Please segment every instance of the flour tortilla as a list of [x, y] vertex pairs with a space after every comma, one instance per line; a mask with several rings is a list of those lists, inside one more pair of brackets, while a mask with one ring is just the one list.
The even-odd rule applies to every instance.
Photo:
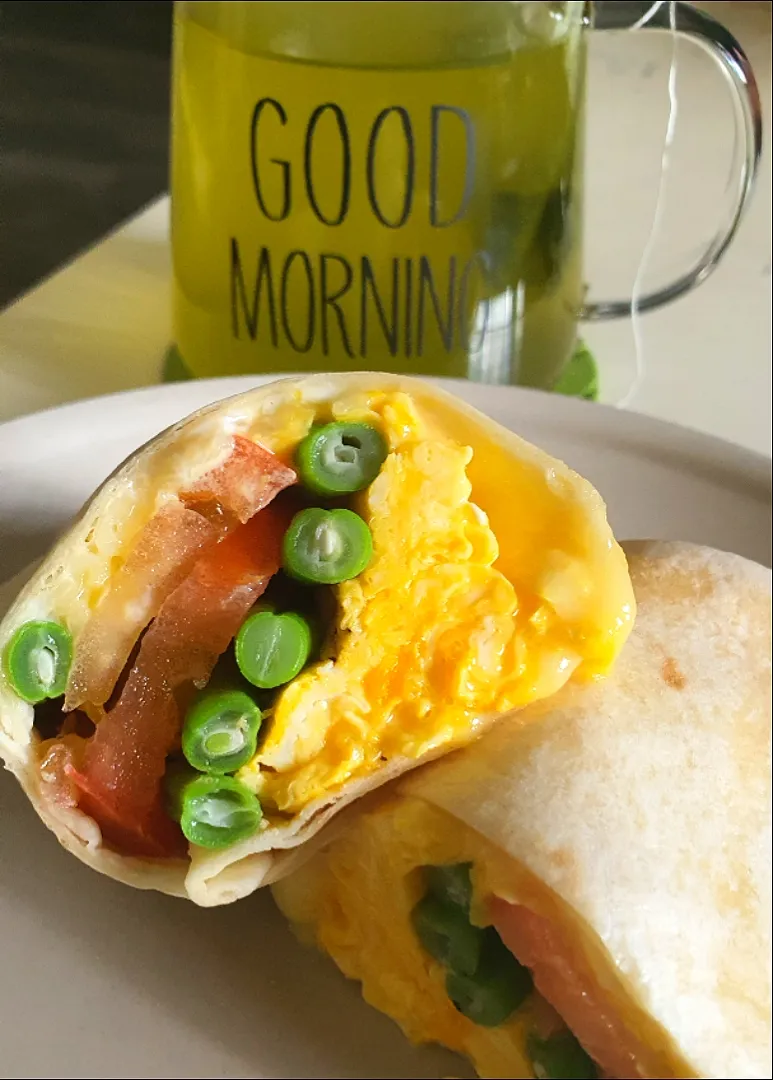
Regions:
[[[297, 444], [297, 423], [317, 405], [338, 400], [343, 394], [408, 393], [425, 417], [448, 436], [472, 447], [475, 455], [468, 469], [475, 501], [486, 511], [500, 544], [499, 568], [516, 581], [518, 561], [524, 557], [526, 528], [512, 508], [525, 504], [530, 488], [550, 489], [556, 520], [579, 532], [591, 577], [584, 602], [608, 626], [609, 612], [630, 587], [624, 556], [611, 535], [602, 499], [590, 484], [562, 464], [453, 397], [418, 380], [373, 372], [284, 379], [200, 410], [136, 451], [98, 490], [70, 529], [32, 574], [0, 625], [0, 651], [17, 626], [31, 619], [59, 618], [65, 621], [77, 644], [92, 605], [109, 579], [111, 559], [125, 555], [136, 532], [166, 500], [189, 487], [226, 457], [234, 434], [243, 434], [279, 453]], [[67, 849], [93, 868], [132, 885], [188, 897], [203, 906], [230, 902], [279, 877], [290, 852], [309, 840], [343, 806], [427, 759], [392, 759], [376, 774], [349, 783], [307, 807], [287, 824], [265, 828], [247, 841], [219, 853], [192, 848], [190, 860], [154, 860], [120, 856], [103, 845], [97, 824], [78, 810], [57, 803], [39, 771], [32, 708], [17, 697], [0, 674], [0, 754], [23, 787], [41, 818]]]
[[739, 557], [677, 542], [625, 544], [638, 604], [637, 624], [609, 680], [589, 687], [569, 686], [548, 701], [529, 707], [529, 723], [502, 723], [474, 745], [402, 780], [398, 790], [440, 807], [503, 850], [540, 891], [553, 917], [562, 918], [602, 986], [612, 987], [629, 1025], [647, 1033], [682, 1064], [676, 1076], [764, 1078], [771, 1073], [771, 573]]

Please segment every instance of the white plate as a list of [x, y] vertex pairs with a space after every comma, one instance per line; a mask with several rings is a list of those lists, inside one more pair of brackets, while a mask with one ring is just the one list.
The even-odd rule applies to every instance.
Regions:
[[[323, 959], [295, 944], [266, 894], [224, 909], [203, 911], [181, 901], [133, 891], [98, 876], [64, 853], [39, 822], [14, 782], [3, 776], [0, 780], [0, 1048], [0, 1074], [4, 1077], [348, 1077], [397, 1078], [471, 1075], [441, 1051], [411, 1049], [391, 1023], [362, 1004], [357, 991]], [[732, 550], [769, 565], [771, 546], [771, 461], [700, 434], [629, 413], [522, 390], [457, 383], [450, 387], [500, 421], [567, 461], [594, 482], [606, 498], [618, 537], [680, 538]], [[39, 555], [99, 481], [136, 446], [195, 408], [265, 380], [252, 378], [209, 381], [156, 388], [82, 402], [0, 426], [0, 581]]]

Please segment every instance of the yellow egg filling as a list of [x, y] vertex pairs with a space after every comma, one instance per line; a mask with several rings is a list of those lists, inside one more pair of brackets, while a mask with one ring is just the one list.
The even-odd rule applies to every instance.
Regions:
[[[334, 587], [337, 615], [328, 659], [311, 666], [278, 694], [262, 746], [238, 777], [258, 794], [266, 810], [292, 814], [353, 778], [363, 777], [395, 758], [418, 758], [435, 749], [468, 743], [487, 719], [555, 692], [583, 662], [590, 661], [589, 674], [605, 670], [627, 629], [624, 617], [600, 631], [588, 614], [587, 575], [591, 572], [571, 550], [583, 538], [556, 535], [554, 549], [532, 550], [523, 562], [523, 575], [513, 580], [497, 567], [501, 547], [485, 512], [476, 504], [469, 474], [474, 450], [448, 437], [432, 419], [423, 417], [407, 394], [395, 393], [339, 402], [331, 408], [332, 419], [367, 420], [380, 427], [390, 451], [378, 477], [352, 504], [371, 527], [374, 552], [369, 568], [355, 579]], [[512, 505], [512, 530], [529, 535], [529, 517], [546, 518], [555, 497], [547, 483], [532, 488], [545, 505]], [[506, 501], [509, 493], [505, 484], [499, 496]], [[532, 548], [543, 542], [537, 530]]]
[[473, 862], [473, 920], [484, 926], [488, 921], [485, 899], [496, 891], [513, 892], [512, 867], [502, 854], [479, 835], [421, 799], [405, 798], [386, 802], [375, 810], [362, 815], [329, 849], [316, 856], [290, 878], [273, 886], [275, 898], [302, 938], [326, 951], [345, 975], [361, 982], [364, 1000], [398, 1022], [408, 1037], [416, 1043], [435, 1042], [470, 1057], [483, 1077], [533, 1076], [527, 1048], [528, 1035], [535, 1030], [546, 1034], [563, 1026], [551, 1007], [534, 992], [506, 1022], [494, 1028], [481, 1027], [460, 1013], [451, 1003], [446, 988], [446, 969], [422, 948], [411, 921], [411, 912], [424, 893], [422, 866]]

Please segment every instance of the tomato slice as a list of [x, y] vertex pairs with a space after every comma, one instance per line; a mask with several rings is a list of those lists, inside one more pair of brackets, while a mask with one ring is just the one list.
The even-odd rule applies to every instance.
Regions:
[[584, 967], [576, 949], [572, 949], [560, 928], [549, 920], [525, 907], [494, 898], [489, 904], [494, 925], [503, 941], [517, 959], [531, 970], [537, 990], [554, 1008], [590, 1056], [608, 1077], [646, 1077], [648, 1073], [641, 1070], [640, 1059], [641, 1048], [636, 1037], [627, 1028]]
[[187, 507], [196, 511], [211, 519], [218, 520], [224, 515], [244, 524], [259, 510], [268, 505], [279, 492], [297, 481], [296, 473], [264, 447], [240, 435], [234, 435], [232, 452], [223, 464], [209, 472], [186, 491], [181, 492], [180, 497]]
[[164, 601], [186, 577], [201, 554], [219, 542], [223, 536], [267, 506], [280, 491], [294, 483], [297, 475], [269, 450], [239, 435], [233, 437], [229, 455], [223, 463], [208, 472], [187, 492], [159, 509], [139, 532], [122, 566], [111, 576], [110, 587], [80, 634], [64, 699], [67, 712], [86, 704], [102, 707], [108, 700], [143, 630], [157, 614]]
[[78, 791], [78, 807], [99, 825], [104, 841], [122, 854], [154, 858], [184, 857], [187, 851], [187, 843], [177, 824], [166, 813], [159, 793], [149, 812], [139, 817], [131, 818], [122, 818], [120, 809], [98, 784], [93, 784], [89, 776], [78, 771], [76, 767], [70, 764], [65, 769], [67, 776], [75, 785]]
[[189, 683], [206, 683], [220, 655], [226, 650], [248, 612], [280, 567], [282, 539], [291, 515], [289, 510], [273, 503], [201, 556], [186, 579], [167, 598], [142, 639], [137, 657], [115, 705], [106, 713], [88, 742], [79, 768], [70, 773], [80, 792], [79, 805], [104, 827], [106, 839], [117, 837], [119, 843], [133, 836], [139, 843], [156, 832], [166, 758], [178, 740], [182, 721], [175, 693]]
[[65, 696], [65, 709], [69, 712], [87, 702], [98, 707], [107, 702], [141, 632], [156, 614], [164, 600], [184, 579], [204, 550], [219, 540], [217, 528], [199, 514], [175, 500], [159, 510], [141, 530], [126, 560], [112, 577], [109, 590], [89, 619], [79, 638]]

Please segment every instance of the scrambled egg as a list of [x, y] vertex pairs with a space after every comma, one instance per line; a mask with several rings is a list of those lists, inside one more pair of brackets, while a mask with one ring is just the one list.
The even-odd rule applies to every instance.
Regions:
[[[549, 477], [532, 493], [532, 505], [512, 505], [512, 532], [520, 535], [514, 547], [529, 548], [522, 575], [512, 580], [497, 567], [499, 545], [485, 513], [473, 501], [469, 472], [474, 450], [451, 439], [417, 409], [408, 395], [393, 392], [359, 401], [354, 395], [332, 407], [332, 419], [370, 420], [384, 432], [390, 451], [378, 477], [353, 505], [370, 525], [375, 550], [371, 566], [360, 576], [335, 588], [338, 614], [330, 658], [309, 668], [278, 694], [267, 733], [256, 757], [238, 775], [257, 793], [268, 812], [295, 813], [354, 778], [364, 777], [393, 758], [418, 758], [433, 750], [469, 743], [486, 719], [552, 694], [590, 657], [592, 675], [606, 669], [629, 629], [621, 617], [602, 633], [581, 619], [589, 569], [571, 554], [573, 520], [566, 527], [570, 535], [554, 537], [555, 550], [545, 549], [541, 537], [528, 520], [549, 521], [552, 507]], [[506, 483], [499, 488], [499, 499], [509, 498]]]
[[482, 925], [488, 923], [483, 900], [498, 890], [513, 894], [512, 865], [495, 847], [442, 811], [414, 797], [389, 801], [358, 817], [327, 851], [319, 854], [289, 878], [272, 886], [275, 898], [301, 938], [327, 952], [346, 976], [361, 981], [365, 1001], [394, 1019], [414, 1043], [437, 1042], [472, 1059], [481, 1077], [534, 1077], [527, 1050], [527, 1037], [536, 1030], [545, 1034], [563, 1026], [549, 1005], [534, 992], [508, 1021], [495, 1029], [478, 1026], [455, 1009], [445, 991], [445, 969], [423, 950], [410, 922], [411, 910], [425, 892], [421, 866], [475, 861], [473, 919]]

